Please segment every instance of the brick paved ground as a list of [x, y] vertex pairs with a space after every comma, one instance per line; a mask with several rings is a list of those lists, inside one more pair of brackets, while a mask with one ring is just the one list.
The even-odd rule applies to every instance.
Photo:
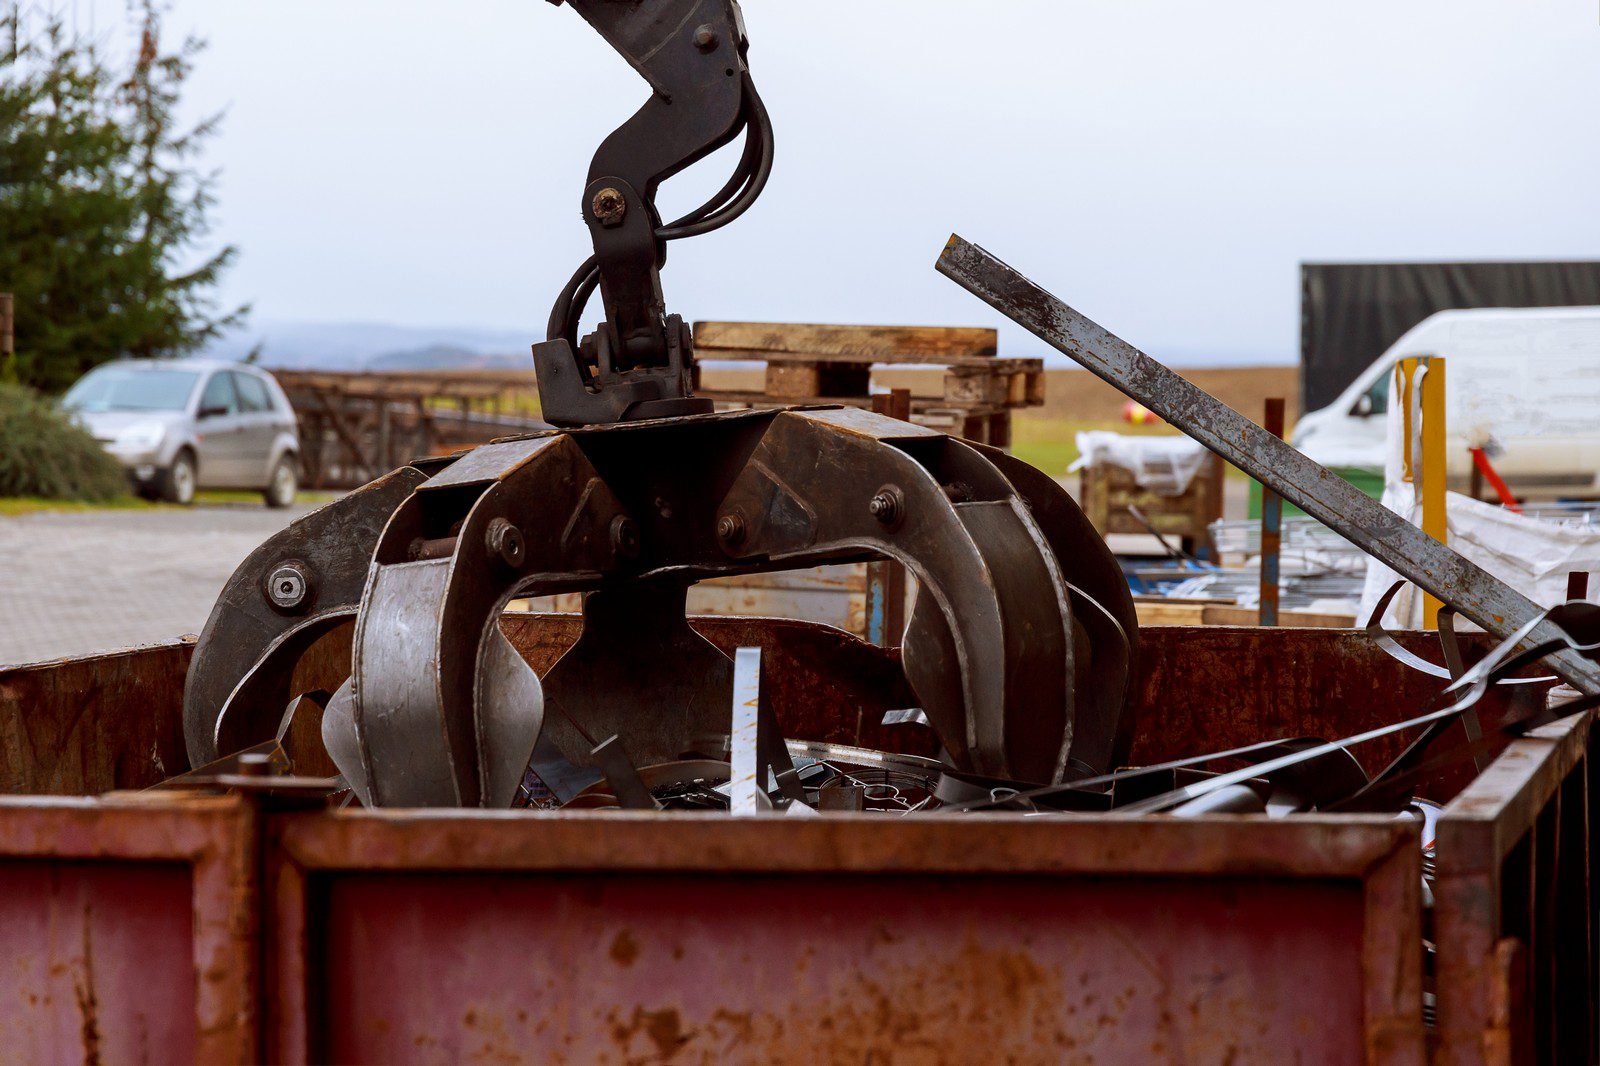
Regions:
[[199, 633], [226, 579], [249, 552], [308, 508], [273, 510], [258, 506], [238, 505], [164, 509], [45, 513], [0, 518], [0, 665], [46, 660], [168, 640], [186, 633]]
[[[249, 552], [308, 507], [279, 511], [248, 505], [35, 514], [0, 518], [0, 666], [37, 661], [169, 640], [186, 633], [198, 633], [226, 579]], [[1226, 485], [1229, 515], [1242, 516], [1248, 483], [1231, 478]], [[1160, 553], [1152, 537], [1128, 537], [1114, 548]]]

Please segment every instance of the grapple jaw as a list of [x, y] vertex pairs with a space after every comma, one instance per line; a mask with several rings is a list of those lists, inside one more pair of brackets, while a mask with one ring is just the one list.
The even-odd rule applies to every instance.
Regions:
[[[434, 472], [395, 475], [340, 502], [370, 530], [387, 506], [380, 534], [330, 545], [313, 567], [346, 566], [342, 580], [323, 585], [322, 625], [356, 616], [351, 682], [329, 702], [322, 728], [329, 753], [363, 801], [374, 806], [509, 806], [528, 767], [561, 798], [595, 779], [596, 747], [614, 735], [638, 765], [676, 759], [701, 736], [728, 732], [732, 663], [686, 624], [685, 591], [700, 579], [878, 558], [897, 559], [915, 579], [916, 594], [902, 644], [905, 675], [955, 768], [1041, 784], [1106, 771], [1127, 753], [1127, 674], [1136, 637], [1131, 598], [1103, 544], [1059, 484], [1000, 452], [882, 416], [851, 409], [818, 408], [674, 418], [577, 429], [487, 445]], [[243, 747], [282, 712], [303, 621], [240, 648], [212, 626], [199, 647], [189, 709], [192, 756], [214, 756], [217, 739]], [[512, 598], [576, 590], [584, 592], [584, 633], [541, 681], [505, 640], [498, 619]], [[263, 570], [292, 546], [303, 556], [310, 539], [299, 523], [262, 548], [230, 582], [225, 603], [261, 596]], [[349, 553], [364, 551], [359, 585], [351, 579]]]

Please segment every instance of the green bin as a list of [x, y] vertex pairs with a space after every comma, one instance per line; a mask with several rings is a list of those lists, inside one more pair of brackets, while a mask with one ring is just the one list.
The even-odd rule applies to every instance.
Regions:
[[[1363, 467], [1332, 467], [1332, 471], [1350, 482], [1363, 493], [1375, 499], [1380, 499], [1383, 491], [1384, 480], [1382, 471]], [[1261, 504], [1262, 492], [1260, 482], [1251, 481], [1247, 515], [1251, 519], [1259, 519], [1261, 515]], [[1285, 502], [1282, 513], [1286, 516], [1305, 514], [1300, 508]]]

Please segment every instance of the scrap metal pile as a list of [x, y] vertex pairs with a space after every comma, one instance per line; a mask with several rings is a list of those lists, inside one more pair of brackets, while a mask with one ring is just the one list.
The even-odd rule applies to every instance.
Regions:
[[[821, 407], [717, 413], [692, 393], [693, 336], [666, 308], [659, 279], [669, 242], [719, 229], [751, 207], [772, 172], [773, 129], [749, 74], [744, 20], [734, 0], [569, 0], [651, 85], [651, 99], [596, 152], [581, 203], [595, 249], [559, 296], [534, 357], [549, 432], [499, 441], [450, 458], [416, 461], [307, 516], [255, 551], [228, 583], [198, 644], [184, 700], [192, 783], [230, 784], [245, 766], [293, 771], [286, 739], [308, 715], [338, 778], [278, 777], [278, 787], [381, 807], [545, 807], [754, 812], [975, 810], [1297, 811], [1373, 802], [1404, 809], [1427, 747], [1371, 782], [1343, 743], [1291, 739], [1133, 771], [1124, 770], [1135, 726], [1127, 708], [1139, 637], [1130, 595], [1113, 557], [1069, 496], [1052, 478], [998, 450], [860, 410]], [[1527, 664], [1512, 651], [1526, 636], [1539, 641], [1559, 673], [1589, 695], [1600, 691], [1600, 675], [1575, 633], [1594, 622], [1584, 607], [1547, 620], [1528, 602], [970, 244], [953, 238], [939, 270], [1504, 639], [1503, 649], [1453, 679], [1447, 707], [1406, 724], [1439, 735], [1487, 687]], [[759, 651], [726, 655], [687, 623], [685, 590], [702, 579], [882, 558], [899, 561], [915, 579], [916, 596], [900, 646], [905, 680], [918, 705], [896, 710], [888, 728], [931, 730], [937, 754], [926, 758], [782, 736], [764, 696]], [[542, 678], [503, 635], [500, 615], [514, 597], [584, 592], [582, 635]], [[698, 210], [664, 224], [654, 203], [658, 184], [744, 134], [746, 146], [728, 183]], [[351, 679], [332, 695], [296, 692], [294, 667], [319, 638], [354, 620]], [[580, 341], [577, 324], [597, 288], [605, 320]]]

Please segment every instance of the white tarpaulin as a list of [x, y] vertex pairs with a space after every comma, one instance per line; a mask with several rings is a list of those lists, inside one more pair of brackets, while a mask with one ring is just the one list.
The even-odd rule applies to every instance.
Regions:
[[[1451, 548], [1545, 608], [1565, 601], [1568, 573], [1600, 571], [1600, 529], [1523, 515], [1454, 492], [1447, 494], [1448, 543]], [[1421, 524], [1421, 507], [1414, 484], [1403, 481], [1402, 430], [1402, 403], [1390, 403], [1383, 505], [1417, 526]], [[1396, 597], [1383, 621], [1392, 628], [1420, 628], [1422, 621], [1422, 595], [1409, 583]], [[1366, 620], [1381, 597], [1400, 577], [1376, 560], [1369, 560], [1358, 620]], [[1421, 422], [1413, 408], [1413, 427]]]
[[1200, 443], [1186, 436], [1169, 435], [1155, 436], [1134, 436], [1105, 431], [1086, 431], [1075, 434], [1080, 457], [1069, 469], [1069, 474], [1084, 467], [1109, 463], [1132, 473], [1140, 487], [1162, 496], [1180, 496], [1186, 492], [1209, 454]]

